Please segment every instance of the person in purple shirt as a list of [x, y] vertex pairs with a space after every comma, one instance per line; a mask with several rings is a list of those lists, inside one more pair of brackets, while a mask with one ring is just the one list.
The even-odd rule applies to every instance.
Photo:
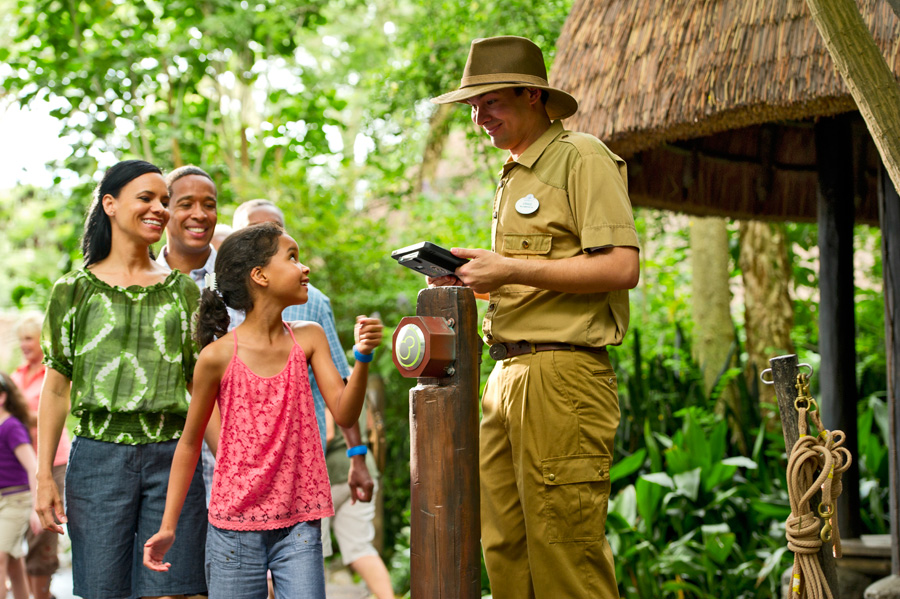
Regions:
[[9, 376], [0, 372], [0, 582], [0, 597], [6, 598], [6, 579], [9, 572], [15, 599], [27, 599], [29, 595], [22, 558], [24, 537], [29, 523], [36, 532], [41, 530], [40, 522], [34, 510], [34, 493], [37, 487], [35, 478], [36, 456], [26, 426], [31, 418], [24, 398]]

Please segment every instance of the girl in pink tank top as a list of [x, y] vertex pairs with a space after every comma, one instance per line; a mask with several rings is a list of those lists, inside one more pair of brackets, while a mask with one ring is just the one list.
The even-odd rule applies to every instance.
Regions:
[[[325, 335], [319, 324], [306, 322], [284, 323], [280, 317], [285, 307], [306, 302], [309, 268], [299, 263], [297, 243], [277, 225], [268, 223], [248, 227], [229, 236], [219, 249], [216, 261], [216, 276], [202, 293], [195, 334], [202, 349], [194, 373], [193, 391], [187, 421], [172, 463], [165, 511], [159, 531], [145, 543], [144, 564], [154, 571], [168, 571], [169, 565], [163, 558], [175, 539], [180, 511], [197, 462], [208, 423], [222, 418], [219, 436], [214, 423], [206, 437], [217, 458], [210, 503], [206, 555], [207, 580], [211, 599], [267, 596], [266, 572], [271, 569], [276, 597], [324, 597], [324, 572], [319, 519], [333, 515], [330, 490], [307, 373], [307, 363], [311, 366], [327, 406], [342, 427], [355, 423], [361, 410], [372, 353], [382, 340], [382, 325], [377, 319], [358, 316], [355, 331], [357, 361], [346, 387], [333, 364]], [[245, 321], [229, 334], [226, 306], [247, 312]]]

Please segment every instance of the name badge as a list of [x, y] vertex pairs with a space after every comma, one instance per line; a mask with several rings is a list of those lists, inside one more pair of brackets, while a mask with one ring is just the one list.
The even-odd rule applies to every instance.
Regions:
[[536, 197], [530, 193], [516, 201], [515, 206], [517, 212], [524, 215], [528, 215], [532, 214], [538, 210], [540, 204]]

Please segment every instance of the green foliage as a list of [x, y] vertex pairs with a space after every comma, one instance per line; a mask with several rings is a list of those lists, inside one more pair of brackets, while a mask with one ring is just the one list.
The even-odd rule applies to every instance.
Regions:
[[[410, 565], [411, 561], [410, 548], [410, 526], [404, 526], [396, 537], [396, 543], [394, 549], [393, 557], [390, 563], [390, 572], [393, 588], [396, 593], [408, 593], [410, 586], [410, 582], [411, 570]], [[406, 521], [409, 522], [410, 514], [409, 510], [405, 510], [404, 514]], [[405, 597], [408, 595], [401, 595]]]
[[681, 425], [671, 433], [652, 432], [649, 420], [644, 423], [644, 447], [620, 461], [611, 473], [614, 494], [610, 502], [607, 532], [615, 557], [621, 597], [719, 597], [725, 594], [738, 597], [777, 597], [777, 576], [784, 565], [783, 521], [789, 511], [785, 498], [783, 469], [779, 474], [780, 460], [766, 462], [766, 447], [777, 448], [778, 438], [759, 433], [752, 457], [729, 456], [726, 423], [701, 406], [678, 410], [673, 416]]
[[889, 479], [888, 451], [890, 435], [887, 405], [883, 397], [872, 395], [862, 400], [859, 405], [858, 429], [859, 439], [858, 456], [853, 457], [859, 461], [860, 471], [860, 493], [861, 515], [864, 525], [873, 534], [889, 534], [888, 516], [886, 512], [890, 491], [888, 483]]
[[[25, 105], [38, 96], [57, 99], [56, 116], [64, 122], [64, 133], [74, 135], [73, 154], [65, 166], [79, 173], [96, 169], [92, 162], [97, 150], [142, 157], [166, 166], [183, 160], [211, 165], [221, 162], [232, 164], [242, 155], [236, 139], [220, 139], [215, 132], [229, 132], [229, 120], [246, 118], [218, 105], [223, 98], [237, 97], [261, 77], [260, 63], [293, 56], [298, 46], [297, 33], [323, 23], [323, 2], [256, 0], [251, 6], [244, 2], [220, 0], [209, 4], [173, 0], [145, 3], [58, 1], [37, 2], [19, 1], [17, 8], [18, 25], [8, 63], [12, 73], [3, 83]], [[300, 103], [292, 107], [321, 112], [319, 106]], [[324, 104], [328, 96], [319, 96]]]
[[[758, 399], [737, 368], [723, 370], [718, 387], [726, 380], [737, 381], [741, 407], [747, 408], [740, 414], [714, 414], [715, 389], [711, 397], [704, 396], [700, 375], [690, 353], [690, 273], [686, 271], [688, 245], [684, 219], [639, 208], [635, 217], [642, 243], [642, 282], [632, 295], [632, 326], [622, 346], [611, 353], [618, 374], [622, 415], [614, 465], [611, 471], [612, 491], [607, 529], [615, 556], [621, 597], [776, 597], [778, 592], [778, 577], [791, 559], [784, 542], [784, 522], [790, 512], [785, 487], [785, 450], [781, 433], [761, 431]], [[860, 352], [860, 386], [867, 394], [859, 405], [859, 432], [863, 517], [869, 533], [885, 532], [887, 498], [885, 461], [887, 438], [884, 401], [883, 309], [880, 284], [879, 235], [866, 227], [857, 228], [859, 261], [871, 257], [871, 264], [857, 280], [857, 323]], [[802, 360], [818, 364], [817, 348], [818, 314], [815, 227], [790, 225], [797, 322], [793, 333]], [[747, 450], [740, 448], [727, 430], [726, 419], [737, 421], [747, 434]], [[746, 359], [739, 351], [739, 364]]]
[[80, 207], [69, 203], [59, 195], [32, 188], [19, 188], [6, 195], [0, 195], [0, 222], [7, 224], [3, 228], [5, 233], [0, 239], [0, 255], [15, 259], [4, 259], [0, 264], [0, 280], [9, 292], [0, 296], [0, 307], [35, 308], [42, 310], [52, 283], [62, 274], [71, 269], [74, 261], [80, 254], [77, 240], [82, 218]]

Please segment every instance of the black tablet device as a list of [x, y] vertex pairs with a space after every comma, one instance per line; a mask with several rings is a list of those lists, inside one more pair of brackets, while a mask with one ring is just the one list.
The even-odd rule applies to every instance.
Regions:
[[466, 263], [468, 259], [456, 257], [448, 250], [432, 243], [425, 241], [393, 251], [391, 256], [404, 266], [428, 276], [437, 277], [454, 274], [455, 269]]

